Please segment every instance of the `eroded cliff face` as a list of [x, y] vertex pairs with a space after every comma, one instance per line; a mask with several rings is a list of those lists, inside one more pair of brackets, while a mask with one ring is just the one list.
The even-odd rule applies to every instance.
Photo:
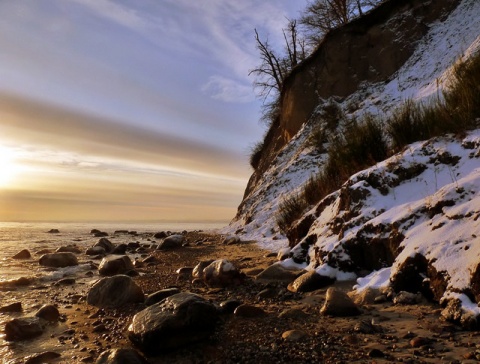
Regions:
[[433, 23], [445, 19], [461, 0], [390, 0], [364, 16], [342, 27], [328, 33], [324, 40], [310, 57], [298, 66], [286, 80], [281, 95], [281, 108], [280, 117], [272, 125], [266, 136], [261, 159], [248, 184], [243, 201], [239, 208], [237, 219], [244, 213], [245, 200], [251, 194], [278, 153], [298, 132], [303, 125], [308, 121], [322, 100], [330, 98], [344, 99], [356, 91], [363, 85], [388, 81], [392, 76], [412, 55], [415, 50], [417, 42], [425, 36]]

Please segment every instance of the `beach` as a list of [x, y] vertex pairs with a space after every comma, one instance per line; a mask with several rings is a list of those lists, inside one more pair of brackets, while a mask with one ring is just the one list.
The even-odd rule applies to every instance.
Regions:
[[[213, 231], [177, 231], [186, 238], [182, 247], [163, 251], [155, 249], [160, 239], [155, 239], [152, 232], [122, 230], [117, 232], [108, 232], [108, 239], [115, 245], [137, 242], [142, 249], [126, 253], [134, 261], [149, 260], [135, 267], [136, 275], [132, 277], [147, 296], [157, 291], [174, 288], [181, 292], [190, 292], [198, 295], [220, 308], [221, 302], [232, 302], [260, 309], [252, 314], [243, 315], [222, 310], [212, 333], [206, 338], [154, 356], [147, 356], [148, 363], [311, 363], [315, 362], [336, 363], [351, 362], [464, 363], [477, 361], [478, 332], [464, 331], [450, 323], [440, 320], [441, 306], [424, 301], [413, 304], [395, 304], [389, 300], [372, 304], [359, 305], [360, 314], [352, 317], [336, 317], [320, 313], [325, 301], [328, 287], [308, 292], [293, 292], [288, 289], [288, 282], [257, 279], [259, 273], [277, 261], [276, 254], [260, 249], [254, 241], [233, 240], [227, 244], [224, 236]], [[5, 323], [12, 319], [32, 316], [42, 305], [55, 305], [61, 315], [57, 323], [47, 325], [43, 333], [32, 339], [9, 341], [2, 334], [0, 352], [3, 363], [23, 363], [41, 353], [55, 353], [61, 355], [45, 362], [56, 363], [94, 363], [102, 352], [109, 349], [128, 348], [137, 349], [129, 338], [128, 329], [134, 315], [145, 308], [144, 302], [127, 304], [116, 308], [99, 308], [87, 303], [86, 298], [91, 287], [99, 279], [98, 268], [102, 258], [84, 255], [84, 250], [100, 240], [88, 231], [72, 234], [63, 233], [59, 228], [59, 233], [48, 233], [51, 239], [36, 243], [30, 247], [32, 258], [22, 261], [4, 258], [3, 262], [9, 262], [11, 271], [17, 266], [16, 274], [25, 268], [31, 272], [24, 277], [37, 277], [24, 287], [2, 283], [0, 307], [21, 301], [22, 312], [1, 313], [2, 331]], [[223, 287], [210, 287], [203, 282], [192, 278], [191, 271], [200, 261], [226, 259], [242, 273], [242, 281]], [[39, 268], [37, 251], [48, 248], [53, 249], [60, 245], [77, 246], [82, 253], [77, 254], [79, 263], [75, 269], [51, 269]], [[348, 292], [355, 282], [336, 283], [338, 289]], [[60, 280], [71, 277], [70, 284], [59, 284]]]

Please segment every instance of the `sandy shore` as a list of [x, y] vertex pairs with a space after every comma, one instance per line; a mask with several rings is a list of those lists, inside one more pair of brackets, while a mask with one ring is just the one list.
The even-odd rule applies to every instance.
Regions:
[[[260, 283], [253, 278], [260, 271], [276, 261], [276, 257], [267, 257], [268, 253], [258, 248], [254, 242], [243, 242], [233, 245], [223, 245], [221, 236], [192, 232], [187, 235], [189, 246], [166, 252], [154, 251], [155, 262], [139, 270], [143, 275], [134, 278], [147, 294], [170, 287], [199, 294], [216, 303], [232, 299], [260, 307], [266, 312], [266, 316], [248, 318], [231, 315], [224, 315], [214, 334], [210, 339], [155, 358], [149, 358], [149, 363], [311, 363], [315, 362], [336, 363], [356, 362], [361, 363], [401, 362], [410, 363], [466, 363], [480, 360], [479, 332], [464, 332], [458, 327], [440, 320], [440, 306], [428, 303], [401, 306], [389, 302], [361, 307], [362, 315], [351, 318], [337, 318], [320, 315], [320, 309], [325, 299], [326, 289], [305, 293], [293, 293], [287, 290], [285, 283]], [[34, 302], [31, 309], [46, 303], [56, 303], [63, 318], [59, 324], [51, 327], [41, 337], [23, 342], [8, 343], [1, 349], [4, 356], [3, 363], [24, 363], [24, 357], [28, 354], [50, 351], [61, 353], [61, 357], [50, 362], [55, 363], [92, 363], [105, 349], [132, 347], [127, 335], [127, 328], [134, 314], [142, 309], [144, 305], [133, 305], [117, 309], [98, 309], [84, 302], [89, 286], [79, 281], [73, 286], [42, 286], [23, 292], [25, 302]], [[201, 260], [226, 258], [248, 275], [243, 285], [221, 289], [215, 289], [192, 283], [191, 279], [180, 276], [175, 272], [182, 267], [193, 267]], [[300, 338], [293, 336], [284, 340], [282, 334], [295, 329]], [[347, 291], [352, 283], [337, 285]]]

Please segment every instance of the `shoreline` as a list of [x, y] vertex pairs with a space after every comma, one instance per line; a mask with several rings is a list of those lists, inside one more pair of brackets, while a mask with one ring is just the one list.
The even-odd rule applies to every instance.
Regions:
[[[222, 315], [213, 335], [208, 339], [156, 357], [148, 357], [148, 363], [266, 363], [357, 362], [361, 363], [388, 362], [432, 363], [477, 360], [477, 340], [480, 333], [464, 331], [450, 323], [440, 321], [440, 306], [426, 302], [413, 305], [396, 305], [388, 301], [377, 304], [360, 306], [362, 314], [351, 318], [324, 316], [319, 311], [325, 301], [327, 288], [305, 293], [292, 293], [287, 288], [287, 283], [257, 281], [255, 275], [278, 260], [252, 242], [239, 242], [229, 245], [222, 244], [223, 236], [204, 232], [186, 232], [188, 245], [174, 250], [147, 252], [156, 259], [138, 270], [142, 275], [133, 278], [147, 295], [162, 289], [176, 287], [182, 292], [193, 292], [217, 304], [234, 299], [244, 304], [261, 308], [266, 314], [255, 317], [240, 317], [231, 314]], [[132, 304], [116, 309], [99, 309], [86, 303], [85, 298], [90, 287], [80, 279], [73, 286], [42, 285], [14, 291], [25, 302], [33, 302], [24, 307], [24, 312], [10, 316], [27, 316], [44, 304], [55, 304], [63, 318], [58, 324], [49, 326], [40, 337], [20, 342], [5, 342], [1, 352], [9, 364], [23, 363], [25, 356], [48, 351], [60, 353], [60, 358], [48, 361], [54, 363], [94, 363], [99, 355], [107, 349], [132, 347], [127, 331], [133, 315], [144, 308], [144, 304]], [[211, 288], [175, 272], [181, 268], [192, 268], [201, 260], [226, 259], [247, 275], [242, 284], [223, 288]], [[284, 334], [292, 330], [302, 334], [300, 339], [283, 338]], [[336, 283], [336, 287], [345, 290], [345, 284]]]

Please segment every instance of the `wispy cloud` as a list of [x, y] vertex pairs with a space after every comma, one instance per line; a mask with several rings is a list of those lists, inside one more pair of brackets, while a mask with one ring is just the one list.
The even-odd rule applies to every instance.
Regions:
[[221, 100], [227, 102], [231, 102], [242, 103], [251, 102], [254, 98], [252, 94], [252, 87], [231, 79], [215, 75], [217, 76], [211, 76], [208, 82], [202, 87], [202, 91], [209, 95], [215, 99]]

